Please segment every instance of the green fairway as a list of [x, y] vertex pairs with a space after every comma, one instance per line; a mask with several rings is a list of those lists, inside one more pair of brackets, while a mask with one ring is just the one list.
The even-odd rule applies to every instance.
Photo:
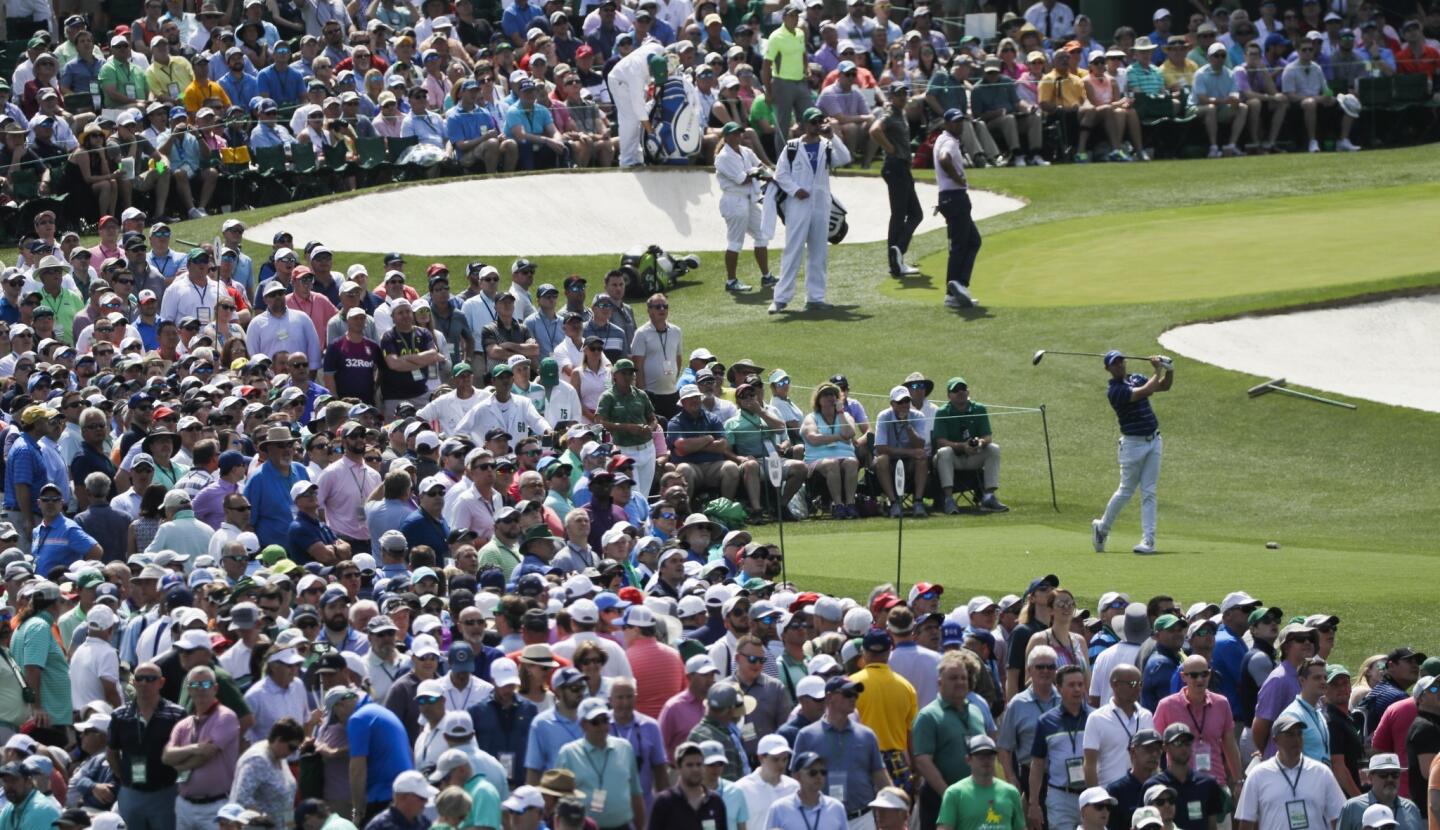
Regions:
[[[1046, 307], [1195, 299], [1369, 281], [1426, 272], [1434, 266], [1430, 245], [1398, 245], [1379, 258], [1369, 239], [1422, 240], [1436, 231], [1435, 205], [1440, 204], [1440, 184], [1426, 184], [1148, 211], [1053, 222], [1041, 233], [1046, 251], [1084, 251], [1071, 265], [1064, 256], [1034, 257], [1037, 233], [1031, 229], [1007, 231], [985, 239], [983, 251], [986, 263], [984, 298], [989, 305]], [[922, 260], [921, 270], [937, 276], [945, 274], [947, 255], [943, 250]], [[1082, 272], [1091, 264], [1100, 266], [1105, 278], [1093, 278]], [[1271, 227], [1277, 233], [1258, 236]]]
[[[1437, 648], [1412, 582], [1434, 578], [1440, 482], [1440, 415], [1360, 401], [1354, 413], [1274, 395], [1249, 401], [1244, 391], [1259, 379], [1184, 360], [1177, 361], [1175, 388], [1155, 400], [1166, 443], [1160, 487], [1160, 557], [1140, 558], [1128, 552], [1138, 537], [1138, 502], [1126, 509], [1112, 535], [1112, 554], [1092, 554], [1087, 531], [1116, 485], [1115, 419], [1104, 399], [1106, 375], [1096, 359], [1054, 357], [1032, 368], [1035, 349], [1157, 351], [1159, 333], [1184, 322], [1344, 298], [1364, 292], [1431, 288], [1440, 282], [1433, 256], [1440, 177], [1440, 145], [1378, 152], [973, 171], [972, 184], [1027, 199], [1025, 209], [980, 223], [985, 238], [973, 285], [986, 307], [963, 315], [942, 308], [944, 231], [918, 236], [911, 251], [931, 275], [899, 284], [886, 276], [883, 244], [843, 245], [830, 249], [829, 312], [767, 316], [768, 292], [725, 294], [718, 240], [694, 240], [705, 264], [672, 293], [672, 320], [684, 329], [684, 349], [707, 346], [729, 364], [744, 356], [791, 372], [800, 399], [820, 380], [843, 371], [873, 417], [886, 391], [913, 370], [938, 380], [963, 373], [978, 400], [993, 404], [1047, 407], [1060, 511], [1052, 510], [1040, 416], [995, 414], [993, 428], [1004, 455], [1000, 495], [1013, 509], [1009, 514], [906, 521], [903, 579], [944, 582], [947, 607], [978, 593], [1019, 593], [1033, 576], [1056, 572], [1091, 606], [1104, 589], [1124, 589], [1140, 600], [1163, 590], [1188, 603], [1243, 588], [1290, 612], [1329, 610], [1344, 616], [1339, 655], [1348, 663], [1406, 641]], [[817, 522], [786, 526], [787, 564], [806, 586], [863, 596], [875, 583], [896, 579], [894, 521]], [[443, 259], [456, 274], [467, 259], [506, 264], [518, 254], [539, 262], [538, 285], [576, 272], [594, 279], [617, 264], [616, 256], [544, 257], [491, 241], [477, 217], [475, 254]], [[405, 249], [414, 241], [396, 238], [392, 246], [407, 253], [412, 284], [421, 290], [426, 257]], [[179, 239], [210, 239], [222, 218], [177, 225]], [[336, 270], [361, 261], [378, 275], [380, 256], [336, 252]], [[250, 224], [298, 207], [287, 205], [236, 215]], [[1407, 376], [1403, 367], [1382, 367], [1403, 382], [1435, 382]], [[268, 239], [247, 242], [250, 255], [263, 258]], [[747, 255], [740, 275], [758, 284]], [[775, 540], [773, 524], [757, 532]]]

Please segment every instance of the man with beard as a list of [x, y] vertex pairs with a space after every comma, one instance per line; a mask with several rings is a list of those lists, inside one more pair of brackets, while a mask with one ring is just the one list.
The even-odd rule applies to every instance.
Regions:
[[349, 651], [363, 656], [369, 653], [369, 645], [365, 638], [350, 627], [349, 612], [352, 601], [344, 589], [338, 586], [330, 586], [322, 596], [319, 605], [319, 609], [324, 629], [316, 642], [327, 642], [333, 651], [342, 652]]

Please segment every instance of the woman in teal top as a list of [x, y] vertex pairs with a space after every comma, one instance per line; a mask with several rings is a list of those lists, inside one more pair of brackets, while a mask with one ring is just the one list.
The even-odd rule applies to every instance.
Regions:
[[801, 435], [805, 445], [805, 462], [812, 473], [824, 476], [832, 502], [832, 517], [839, 519], [859, 518], [855, 505], [855, 498], [859, 467], [854, 444], [858, 431], [852, 418], [839, 408], [839, 388], [828, 382], [820, 385], [812, 395], [812, 409], [801, 425]]

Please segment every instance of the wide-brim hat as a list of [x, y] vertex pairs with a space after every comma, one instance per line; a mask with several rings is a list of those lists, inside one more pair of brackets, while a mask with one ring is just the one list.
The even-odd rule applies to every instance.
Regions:
[[919, 372], [913, 372], [905, 378], [905, 385], [908, 387], [912, 383], [923, 383], [925, 388], [924, 391], [927, 396], [933, 393], [935, 383]]
[[281, 426], [273, 426], [266, 431], [265, 436], [258, 445], [261, 449], [272, 444], [282, 443], [285, 444], [294, 443], [295, 437], [288, 428]]

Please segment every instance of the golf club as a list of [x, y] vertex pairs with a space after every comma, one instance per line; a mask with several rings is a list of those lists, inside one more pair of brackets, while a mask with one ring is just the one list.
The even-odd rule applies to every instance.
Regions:
[[1343, 408], [1354, 410], [1358, 409], [1355, 405], [1326, 398], [1286, 388], [1286, 381], [1284, 377], [1274, 379], [1250, 388], [1247, 395], [1252, 398], [1273, 392], [1278, 392]]
[[[1032, 359], [1032, 365], [1038, 365], [1047, 354], [1057, 355], [1096, 357], [1104, 357], [1104, 353], [1077, 352], [1067, 351], [1058, 351], [1041, 349], [1036, 351]], [[1127, 355], [1122, 355], [1123, 358], [1129, 360], [1140, 360], [1149, 363], [1149, 357], [1143, 357]]]

